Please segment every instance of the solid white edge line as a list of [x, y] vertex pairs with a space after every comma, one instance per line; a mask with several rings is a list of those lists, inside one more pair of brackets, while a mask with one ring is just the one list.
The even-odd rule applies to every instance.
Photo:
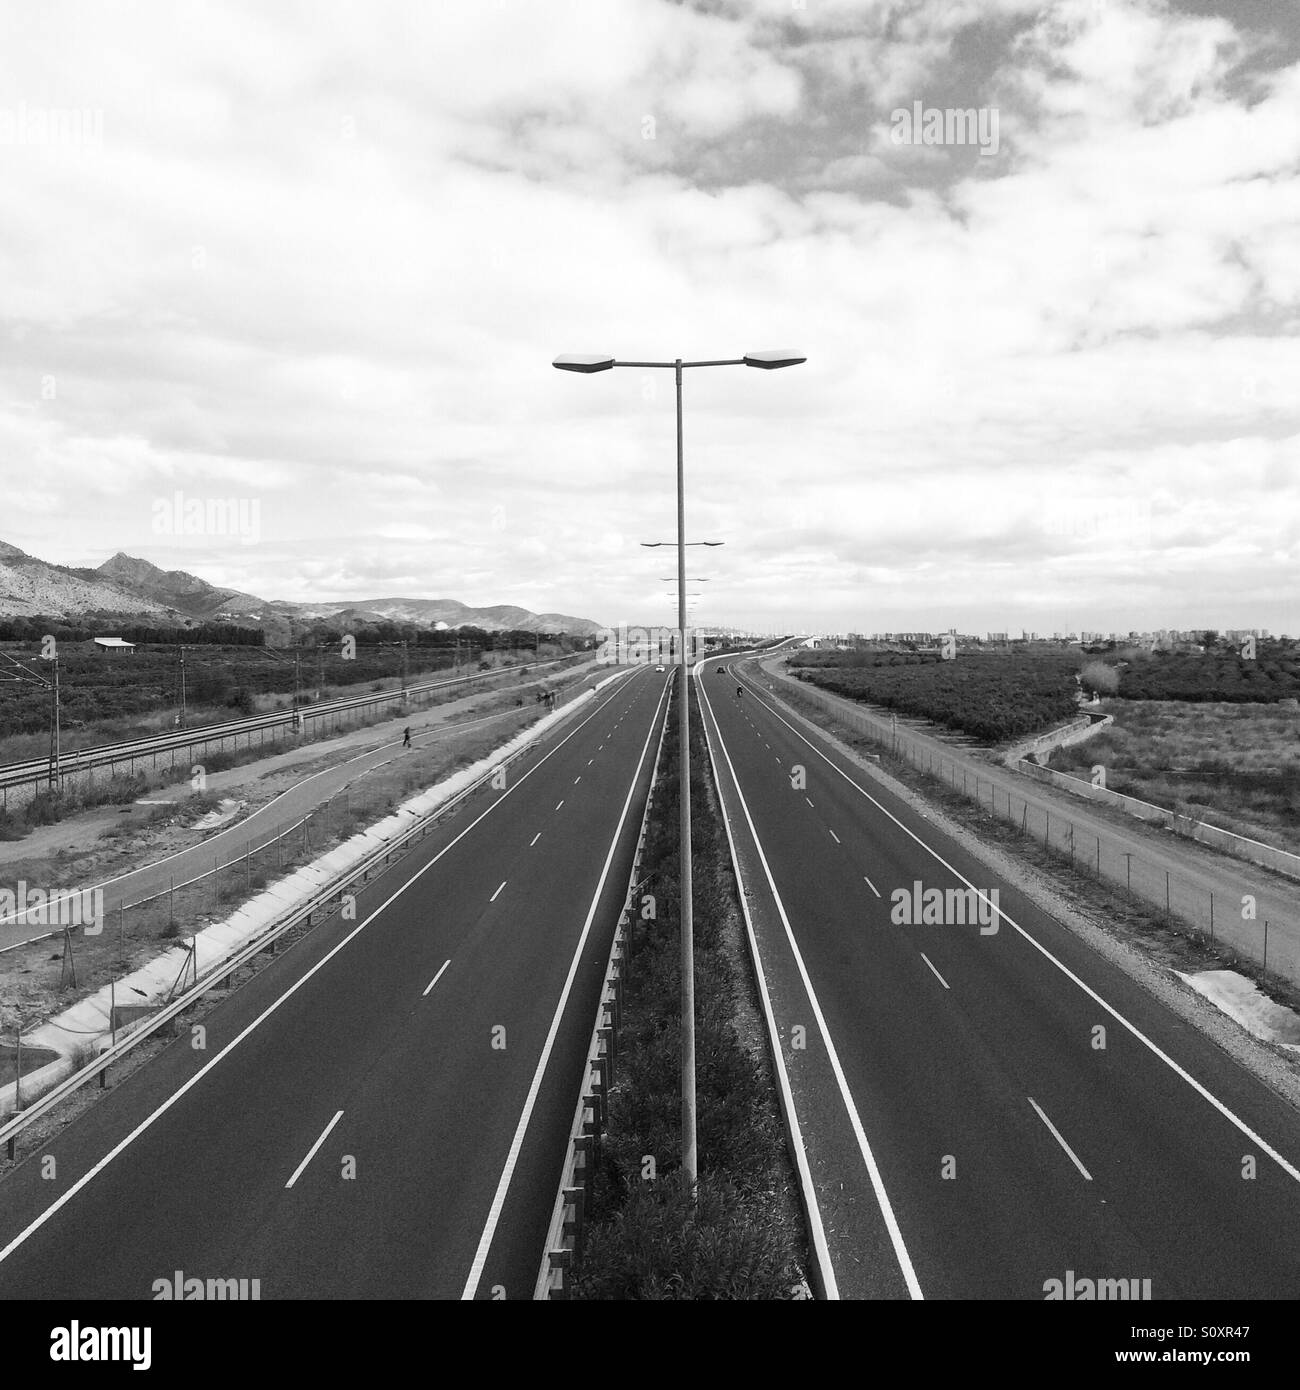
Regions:
[[655, 731], [657, 717], [652, 719], [587, 915], [572, 958], [566, 978], [525, 1102], [469, 1273], [461, 1297], [462, 1301], [474, 1299], [500, 1218], [524, 1138], [568, 1001], [584, 948], [601, 899], [645, 762], [646, 755]]
[[343, 1115], [343, 1110], [339, 1110], [327, 1125], [285, 1185], [285, 1189], [291, 1189]]
[[911, 1298], [918, 1301], [924, 1297], [878, 1167], [822, 1011], [761, 843], [719, 730], [719, 743], [730, 770], [744, 814], [818, 1026], [826, 1047], [828, 1056], [885, 1224]]
[[[28, 908], [0, 919], [0, 927], [19, 924], [19, 919], [38, 911], [46, 912], [87, 892], [101, 891], [124, 880], [160, 867], [183, 855], [194, 853], [201, 845], [206, 852], [228, 834], [245, 830], [252, 820], [265, 816], [278, 802], [307, 786], [310, 782], [397, 745], [400, 741], [366, 749], [301, 779], [252, 812], [244, 819], [224, 828], [209, 840], [188, 846], [97, 883], [65, 893], [62, 897], [52, 899], [41, 907]], [[497, 713], [461, 723], [441, 726], [431, 732], [454, 733], [501, 718], [516, 711], [504, 710]], [[8, 944], [4, 949], [11, 950], [46, 939], [42, 936]], [[357, 774], [359, 778], [396, 759], [389, 759]], [[180, 779], [180, 784], [188, 783], [188, 779]], [[169, 801], [156, 804], [177, 804]], [[332, 795], [343, 789], [341, 785]]]
[[950, 990], [950, 987], [944, 978], [933, 964], [925, 953], [921, 952], [921, 957], [941, 984], [946, 990]]
[[0, 1251], [0, 1264], [18, 1248], [158, 1119], [175, 1104], [213, 1068], [326, 965], [412, 885], [500, 805], [586, 725], [613, 696], [612, 691], [608, 699], [577, 725], [442, 849], [403, 883], [373, 912], [362, 921], [227, 1044], [143, 1120], [32, 1221]]
[[1027, 1097], [1032, 1107], [1086, 1180], [1093, 1181], [1091, 1175], [1061, 1134], [1042, 1109], [1032, 1097]]
[[[796, 1164], [804, 1197], [804, 1208], [808, 1219], [814, 1252], [821, 1274], [821, 1282], [827, 1301], [839, 1300], [838, 1282], [835, 1275], [786, 1064], [741, 871], [730, 819], [723, 796], [708, 721], [704, 721], [715, 786], [719, 787], [719, 802], [726, 831], [752, 958], [768, 1031], [769, 1048], [774, 1059]], [[716, 716], [702, 684], [699, 689], [709, 716], [716, 726]]]
[[1272, 1158], [1293, 1180], [1300, 1182], [1300, 1171], [1162, 1049], [1064, 964], [1047, 948], [999, 907], [995, 907], [982, 892], [859, 784], [772, 706], [767, 705], [768, 711], [788, 727], [836, 772], [922, 848], [992, 908], [1016, 932], [1080, 989], [1109, 1014], [1242, 1133]]
[[427, 997], [450, 964], [450, 960], [447, 960], [439, 970], [422, 993], [422, 997]]

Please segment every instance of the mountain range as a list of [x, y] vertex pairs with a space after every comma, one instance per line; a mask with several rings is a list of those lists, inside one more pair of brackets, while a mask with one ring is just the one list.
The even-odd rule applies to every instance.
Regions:
[[70, 619], [97, 615], [155, 619], [162, 624], [201, 620], [226, 620], [246, 625], [266, 623], [279, 627], [285, 620], [393, 621], [429, 627], [444, 623], [447, 627], [474, 626], [486, 630], [561, 631], [587, 637], [602, 629], [594, 620], [556, 613], [537, 614], [511, 604], [476, 608], [452, 599], [386, 598], [298, 603], [265, 599], [241, 591], [214, 585], [186, 571], [165, 571], [149, 562], [120, 552], [95, 569], [50, 564], [0, 540], [0, 617], [40, 615]]

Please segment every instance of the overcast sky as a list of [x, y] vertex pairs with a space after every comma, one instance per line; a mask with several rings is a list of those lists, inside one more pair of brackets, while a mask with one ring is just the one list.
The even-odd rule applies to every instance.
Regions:
[[[677, 4], [654, 0], [423, 0], [419, 3], [6, 2], [0, 15], [0, 537], [52, 562], [97, 565], [118, 549], [270, 598], [446, 597], [628, 621], [671, 621], [673, 553], [636, 544], [675, 537], [673, 375], [629, 369], [582, 377], [551, 369], [560, 351], [688, 360], [793, 346], [809, 361], [779, 373], [716, 367], [685, 376], [688, 534], [727, 545], [693, 552], [699, 619], [786, 630], [1257, 627], [1300, 633], [1300, 356], [1300, 7], [1295, 0], [826, 0]], [[242, 503], [245, 535], [169, 534], [177, 495]], [[915, 105], [981, 112], [976, 143], [906, 143]]]

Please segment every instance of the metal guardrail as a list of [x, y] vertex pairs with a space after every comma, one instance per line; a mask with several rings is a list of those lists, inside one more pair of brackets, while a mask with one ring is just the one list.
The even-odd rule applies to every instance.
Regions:
[[[246, 842], [246, 850], [225, 861], [215, 860], [213, 866], [178, 882], [173, 881], [156, 892], [130, 902], [123, 901], [111, 910], [121, 923], [121, 914], [132, 911], [164, 897], [170, 897], [210, 878], [214, 878], [268, 848], [282, 843], [295, 832], [314, 825], [318, 816], [329, 809], [341, 793], [346, 799], [352, 785], [364, 779], [372, 769], [367, 769], [335, 791], [332, 795], [297, 820], [268, 832], [255, 848], [251, 836]], [[0, 956], [45, 940], [63, 937], [64, 928], [60, 926], [46, 933], [0, 947]], [[33, 912], [51, 911], [59, 904], [82, 890], [72, 890], [65, 896], [53, 895], [43, 908], [33, 908], [27, 913], [0, 918], [0, 925], [8, 925]], [[577, 673], [577, 679], [565, 689], [554, 692], [561, 706], [579, 695], [586, 676]], [[453, 734], [464, 731], [481, 721], [470, 723], [449, 723], [429, 732]], [[557, 681], [575, 675], [575, 668], [553, 674]], [[504, 709], [486, 719], [510, 716], [518, 710]]]
[[[530, 745], [517, 750], [484, 772], [480, 777], [363, 860], [344, 869], [304, 904], [295, 905], [282, 919], [229, 956], [217, 961], [183, 993], [145, 1018], [125, 1026], [122, 1037], [100, 1053], [94, 1060], [71, 1074], [28, 1107], [20, 1106], [21, 1076], [16, 1081], [17, 1108], [0, 1127], [0, 1141], [4, 1141], [9, 1159], [14, 1157], [17, 1135], [95, 1077], [103, 1074], [133, 1048], [199, 1001], [206, 993], [269, 949], [273, 954], [281, 937], [299, 926], [313, 926], [312, 915], [338, 903], [349, 888], [365, 884], [376, 867], [387, 866], [394, 855], [405, 849], [414, 839], [425, 837], [439, 819], [491, 779], [501, 768], [530, 751]], [[194, 939], [187, 944], [193, 961]]]
[[[58, 785], [74, 777], [93, 774], [96, 769], [110, 770], [120, 764], [128, 764], [128, 776], [134, 775], [135, 763], [150, 760], [155, 768], [159, 757], [170, 754], [173, 767], [180, 752], [232, 741], [238, 748], [238, 738], [246, 735], [250, 747], [255, 734], [306, 731], [307, 720], [328, 720], [374, 707], [426, 697], [439, 690], [488, 682], [501, 675], [519, 674], [526, 668], [522, 665], [500, 667], [463, 676], [291, 708], [255, 716], [161, 734], [148, 738], [67, 751], [59, 759]], [[0, 766], [0, 805], [7, 809], [10, 792], [29, 787], [37, 788], [51, 781], [50, 759], [41, 758]], [[580, 653], [546, 662], [526, 663], [527, 672], [579, 662], [588, 654]]]
[[628, 978], [628, 950], [634, 892], [642, 882], [639, 875], [664, 743], [677, 683], [672, 681], [669, 701], [665, 711], [624, 904], [614, 935], [601, 989], [595, 1022], [585, 1064], [574, 1120], [570, 1130], [565, 1159], [534, 1294], [534, 1301], [568, 1300], [572, 1275], [580, 1259], [586, 1206], [590, 1198], [592, 1178], [601, 1135], [606, 1126], [608, 1096], [617, 1055], [617, 1038], [621, 1020], [624, 981]]

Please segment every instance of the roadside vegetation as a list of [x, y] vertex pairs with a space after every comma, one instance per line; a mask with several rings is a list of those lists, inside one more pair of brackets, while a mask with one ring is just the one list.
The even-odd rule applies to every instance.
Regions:
[[788, 1299], [806, 1296], [802, 1272], [806, 1246], [769, 1057], [763, 1044], [747, 1047], [741, 1036], [758, 1033], [741, 1022], [752, 1010], [750, 974], [729, 850], [708, 771], [707, 752], [697, 718], [692, 720], [692, 786], [699, 1197], [693, 1207], [680, 1169], [680, 969], [677, 723], [672, 719], [664, 745], [660, 785], [650, 814], [641, 893], [653, 893], [657, 919], [638, 923], [632, 934], [607, 1131], [602, 1139], [572, 1297], [590, 1300]]
[[1205, 652], [1145, 650], [1128, 646], [1100, 656], [1078, 648], [1016, 652], [959, 651], [955, 659], [943, 661], [937, 651], [888, 651], [871, 648], [799, 651], [786, 660], [791, 675], [832, 693], [933, 722], [991, 745], [1042, 732], [1077, 715], [1077, 691], [1125, 700], [1170, 700], [1191, 703], [1272, 703], [1300, 699], [1300, 652], [1289, 642], [1263, 638], [1254, 659], [1243, 658], [1234, 648], [1212, 643]]
[[[501, 709], [503, 718], [490, 725], [461, 729], [450, 723], [444, 736], [422, 743], [353, 780], [303, 819], [261, 829], [256, 836], [214, 848], [205, 877], [110, 916], [101, 935], [75, 934], [72, 960], [65, 962], [63, 943], [53, 938], [8, 952], [0, 982], [0, 1033], [20, 1016], [27, 1028], [151, 959], [169, 944], [223, 918], [270, 883], [312, 860], [395, 810], [401, 802], [487, 755], [547, 712], [531, 698], [519, 705], [517, 691], [489, 697], [462, 716], [466, 723]], [[207, 791], [153, 810], [147, 821], [120, 830], [119, 837], [141, 841], [140, 863], [148, 862], [148, 828], [187, 827], [218, 804], [219, 796]], [[88, 883], [73, 857], [62, 855], [13, 862], [6, 866], [5, 880], [24, 881], [47, 890]], [[564, 682], [569, 688], [585, 679], [576, 675]], [[24, 1071], [32, 1069], [24, 1055]]]
[[[297, 648], [277, 648], [248, 644], [186, 644], [184, 648], [187, 725], [191, 727], [318, 701], [375, 690], [392, 688], [402, 683], [403, 649], [398, 641], [356, 645], [354, 659], [344, 660], [340, 643]], [[175, 642], [139, 646], [130, 654], [103, 654], [71, 640], [60, 642], [60, 719], [65, 749], [171, 731], [181, 702], [181, 650]], [[0, 764], [44, 755], [48, 747], [51, 696], [35, 677], [49, 678], [49, 663], [39, 659], [40, 642], [0, 642]], [[447, 638], [455, 633], [411, 633], [405, 649], [407, 683], [465, 674], [499, 665], [516, 665], [564, 657], [582, 649], [582, 641], [567, 637], [520, 643], [518, 634], [504, 634], [494, 646], [490, 633], [463, 639], [458, 650]]]
[[[1054, 843], [1050, 848], [943, 779], [913, 765], [906, 757], [894, 755], [888, 746], [856, 731], [795, 689], [781, 688], [780, 697], [805, 718], [831, 734], [841, 744], [879, 764], [893, 779], [907, 786], [985, 844], [1003, 851], [1008, 856], [999, 873], [1020, 875], [1033, 871], [1029, 884], [1051, 887], [1062, 905], [1081, 913], [1108, 935], [1138, 947], [1145, 956], [1170, 969], [1186, 973], [1214, 969], [1232, 969], [1254, 981], [1269, 997], [1291, 1009], [1300, 1010], [1300, 985], [1275, 971], [1266, 971], [1256, 959], [1242, 955], [1221, 938], [1208, 937], [1197, 925], [1169, 913], [1095, 874], [1087, 860]], [[1098, 745], [1088, 741], [1076, 751], [1089, 757]]]
[[1079, 657], [1068, 653], [1016, 656], [960, 652], [956, 659], [945, 661], [930, 653], [812, 651], [789, 658], [788, 666], [792, 675], [833, 693], [934, 722], [990, 744], [1033, 733], [1070, 719], [1075, 713]]
[[[139, 767], [134, 773], [97, 771], [92, 781], [77, 775], [67, 776], [61, 791], [41, 790], [27, 801], [0, 807], [0, 841], [22, 839], [36, 826], [52, 824], [103, 805], [128, 805], [149, 792], [187, 779], [194, 758], [178, 759], [174, 767], [168, 754], [160, 767]], [[294, 732], [287, 722], [269, 731], [270, 739], [236, 748], [209, 751], [201, 760], [206, 773], [212, 774], [257, 761], [306, 744], [327, 742], [345, 733], [387, 722], [403, 716], [390, 705], [349, 710], [343, 723], [337, 726], [307, 722], [301, 732]], [[489, 682], [473, 682], [418, 697], [408, 714], [485, 692], [493, 702], [476, 707], [485, 711], [529, 701], [530, 691], [521, 692], [521, 685], [561, 690], [577, 678], [567, 666], [539, 673], [526, 665], [519, 665], [514, 676], [504, 676]]]
[[1086, 742], [1055, 750], [1050, 765], [1054, 770], [1089, 780], [1092, 766], [1103, 765], [1110, 789], [1300, 854], [1300, 749], [1297, 710], [1278, 703], [1257, 704], [1222, 702], [1144, 701], [1106, 701], [1101, 708], [1114, 716], [1115, 723]]

